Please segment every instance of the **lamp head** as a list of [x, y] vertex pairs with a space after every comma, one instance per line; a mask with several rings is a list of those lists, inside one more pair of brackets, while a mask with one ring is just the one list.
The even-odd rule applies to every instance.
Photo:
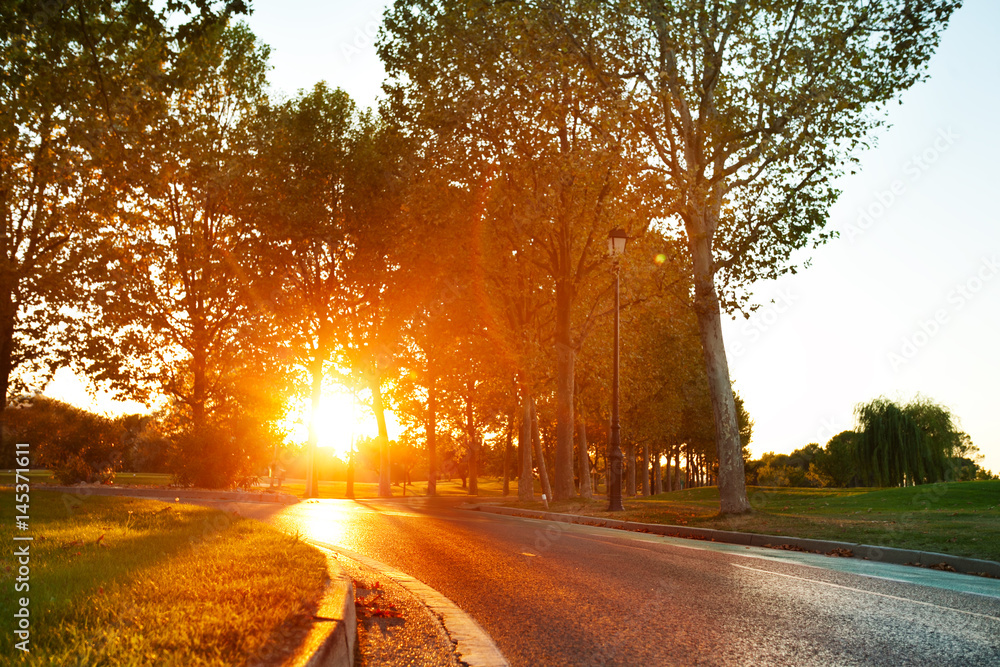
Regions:
[[613, 258], [617, 258], [623, 255], [628, 238], [626, 232], [618, 227], [609, 232], [608, 239], [608, 252]]

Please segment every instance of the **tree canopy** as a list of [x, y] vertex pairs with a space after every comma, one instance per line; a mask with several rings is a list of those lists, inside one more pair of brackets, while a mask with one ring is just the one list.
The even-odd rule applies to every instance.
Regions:
[[[402, 411], [412, 430], [397, 448], [411, 469], [413, 434], [422, 429], [431, 481], [437, 472], [437, 440], [455, 447], [476, 492], [476, 472], [506, 460], [518, 432], [521, 494], [531, 496], [534, 472], [558, 500], [589, 491], [604, 452], [588, 443], [608, 435], [613, 282], [605, 244], [610, 229], [625, 229], [630, 247], [622, 263], [622, 419], [633, 487], [650, 490], [646, 471], [685, 458], [699, 484], [718, 480], [724, 513], [748, 511], [743, 460], [753, 426], [732, 386], [721, 327], [721, 315], [752, 308], [746, 297], [753, 282], [796, 270], [794, 252], [829, 240], [825, 220], [837, 194], [834, 184], [884, 121], [884, 106], [921, 78], [958, 0], [794, 1], [525, 0], [399, 0], [387, 11], [378, 47], [389, 77], [378, 109], [360, 110], [345, 92], [324, 82], [285, 100], [266, 91], [268, 51], [245, 26], [228, 20], [243, 4], [118, 2], [55, 4], [47, 10], [8, 0], [0, 19], [4, 60], [1, 186], [5, 254], [0, 259], [0, 378], [8, 395], [67, 359], [138, 398], [165, 397], [164, 431], [176, 441], [175, 470], [183, 480], [221, 486], [254, 473], [281, 432], [289, 401], [309, 397], [313, 416], [307, 448], [315, 452], [320, 397], [329, 378], [363, 388], [378, 423], [380, 495], [392, 494], [386, 408]], [[961, 446], [946, 412], [922, 402], [900, 411], [875, 403], [865, 409], [857, 447], [880, 481], [931, 480]], [[308, 466], [307, 494], [316, 493], [316, 465]]]

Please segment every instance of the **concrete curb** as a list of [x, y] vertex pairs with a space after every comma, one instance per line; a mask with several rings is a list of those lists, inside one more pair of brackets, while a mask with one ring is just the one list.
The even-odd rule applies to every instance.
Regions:
[[837, 549], [848, 549], [858, 558], [879, 562], [930, 567], [938, 566], [943, 563], [964, 574], [986, 575], [1000, 579], [1000, 563], [996, 562], [938, 553], [834, 541], [697, 528], [662, 524], [654, 524], [523, 509], [474, 504], [466, 507], [467, 509], [498, 514], [601, 527], [690, 539], [760, 547], [781, 547], [786, 546], [813, 552], [829, 553]]
[[357, 637], [357, 629], [354, 588], [351, 578], [342, 570], [335, 557], [329, 550], [324, 550], [330, 581], [316, 611], [313, 624], [306, 638], [300, 645], [294, 657], [284, 663], [286, 667], [353, 667]]
[[405, 589], [425, 606], [435, 616], [454, 645], [453, 650], [460, 664], [470, 667], [509, 667], [509, 663], [496, 645], [492, 638], [474, 619], [443, 594], [404, 572], [381, 562], [339, 546], [307, 539], [306, 542], [327, 551], [338, 553], [367, 567], [394, 581]]
[[93, 495], [139, 497], [170, 501], [177, 499], [206, 500], [230, 502], [258, 502], [292, 504], [300, 502], [298, 498], [289, 494], [198, 489], [138, 487], [94, 486], [89, 485], [75, 486], [62, 486], [38, 484], [32, 484], [32, 490], [61, 492], [71, 494], [79, 498], [84, 498]]

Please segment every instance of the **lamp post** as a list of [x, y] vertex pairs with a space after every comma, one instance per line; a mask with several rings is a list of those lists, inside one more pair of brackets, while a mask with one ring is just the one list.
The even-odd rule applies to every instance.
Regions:
[[623, 229], [615, 228], [608, 235], [608, 249], [613, 261], [615, 281], [614, 331], [612, 415], [610, 439], [607, 453], [609, 470], [608, 490], [609, 504], [608, 511], [623, 511], [621, 488], [622, 482], [623, 454], [621, 448], [619, 414], [619, 313], [620, 305], [619, 288], [620, 258], [623, 254], [627, 240], [627, 236]]

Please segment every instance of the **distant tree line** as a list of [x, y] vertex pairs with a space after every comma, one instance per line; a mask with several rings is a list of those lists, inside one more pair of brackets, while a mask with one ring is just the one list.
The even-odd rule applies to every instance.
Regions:
[[747, 484], [762, 486], [822, 487], [903, 486], [949, 481], [996, 479], [993, 473], [980, 465], [981, 455], [969, 436], [958, 428], [956, 420], [948, 409], [928, 399], [920, 398], [902, 405], [882, 397], [857, 406], [858, 429], [841, 432], [830, 439], [824, 447], [814, 442], [789, 454], [767, 453], [747, 465]]
[[106, 417], [42, 396], [19, 398], [8, 406], [2, 417], [2, 447], [0, 451], [0, 468], [14, 468], [14, 442], [30, 443], [35, 465], [51, 470], [56, 480], [63, 484], [105, 482], [111, 481], [120, 471], [164, 473], [169, 470], [170, 458], [178, 455], [171, 442], [160, 430], [155, 416], [134, 414], [115, 418]]

